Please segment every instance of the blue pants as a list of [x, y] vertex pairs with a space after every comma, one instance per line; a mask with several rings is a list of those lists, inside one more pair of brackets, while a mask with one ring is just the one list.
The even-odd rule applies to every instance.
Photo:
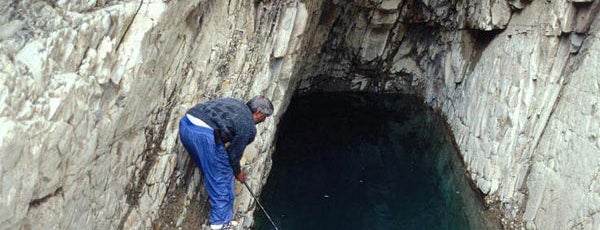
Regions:
[[234, 180], [233, 173], [226, 150], [222, 144], [216, 145], [212, 129], [194, 125], [190, 121], [185, 115], [179, 122], [179, 131], [181, 142], [195, 163], [201, 170], [205, 178], [205, 187], [208, 193], [210, 200], [210, 215], [209, 220], [210, 224], [222, 224], [229, 223], [232, 219], [233, 215], [234, 193]]

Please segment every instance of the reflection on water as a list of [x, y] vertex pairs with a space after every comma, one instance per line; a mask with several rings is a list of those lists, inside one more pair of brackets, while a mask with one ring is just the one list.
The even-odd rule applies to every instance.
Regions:
[[[314, 94], [294, 98], [280, 124], [271, 173], [262, 193], [261, 200], [280, 229], [497, 229], [496, 225], [486, 219], [479, 198], [471, 189], [465, 177], [463, 168], [447, 135], [441, 118], [420, 103], [418, 99], [407, 96], [339, 94]], [[255, 213], [256, 221], [254, 229], [272, 229], [271, 225], [258, 208]]]

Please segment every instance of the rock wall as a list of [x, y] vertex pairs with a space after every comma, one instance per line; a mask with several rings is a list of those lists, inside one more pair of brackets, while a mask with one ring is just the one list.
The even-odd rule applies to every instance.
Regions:
[[[203, 190], [196, 186], [201, 180], [177, 142], [177, 121], [195, 103], [213, 98], [226, 96], [247, 99], [257, 94], [263, 94], [272, 98], [276, 108], [275, 117], [258, 127], [260, 135], [246, 153], [246, 169], [250, 175], [250, 182], [256, 189], [262, 182], [262, 173], [269, 164], [263, 163], [268, 159], [275, 125], [289, 98], [292, 70], [295, 58], [301, 53], [296, 45], [300, 41], [307, 15], [307, 7], [301, 3], [272, 1], [142, 1], [0, 1], [0, 98], [0, 160], [0, 229], [147, 229], [151, 227], [183, 227], [204, 222], [205, 216], [198, 216], [198, 223], [190, 222], [186, 211], [174, 215], [175, 223], [160, 221], [160, 210], [179, 204], [185, 211], [193, 199], [199, 200]], [[184, 190], [183, 202], [170, 205], [166, 196], [178, 190]], [[249, 209], [248, 193], [239, 193], [240, 209]]]
[[[258, 93], [272, 98], [277, 109], [274, 117], [258, 127], [260, 136], [246, 151], [243, 164], [253, 190], [259, 190], [270, 168], [270, 157], [276, 125], [294, 92], [347, 90], [419, 94], [429, 104], [445, 114], [471, 178], [485, 196], [490, 208], [501, 210], [505, 227], [535, 229], [596, 228], [600, 227], [600, 155], [598, 97], [600, 93], [598, 76], [598, 19], [599, 1], [452, 0], [242, 1], [193, 0], [189, 1], [42, 1], [0, 1], [0, 36], [0, 176], [0, 225], [2, 229], [81, 228], [131, 229], [197, 227], [206, 221], [206, 202], [201, 179], [177, 141], [177, 121], [193, 103], [227, 95], [245, 100]], [[247, 192], [238, 183], [236, 205], [246, 227], [251, 224], [253, 205]]]
[[597, 102], [600, 94], [597, 65], [594, 61], [597, 55], [598, 13], [600, 3], [595, 1], [402, 1], [400, 0], [338, 2], [322, 10], [329, 20], [323, 27], [330, 27], [322, 53], [314, 58], [318, 61], [302, 65], [300, 91], [361, 91], [417, 93], [429, 104], [438, 109], [446, 116], [474, 184], [485, 194], [489, 207], [502, 213], [504, 226], [508, 228], [549, 229], [595, 229], [600, 227], [599, 157], [600, 152]]

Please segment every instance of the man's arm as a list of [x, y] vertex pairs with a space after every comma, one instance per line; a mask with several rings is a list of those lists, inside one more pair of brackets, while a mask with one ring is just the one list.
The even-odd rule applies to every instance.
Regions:
[[230, 164], [233, 170], [234, 175], [238, 176], [237, 175], [241, 173], [240, 161], [244, 151], [247, 145], [253, 141], [254, 137], [251, 133], [245, 132], [241, 132], [234, 136], [226, 150], [228, 154]]

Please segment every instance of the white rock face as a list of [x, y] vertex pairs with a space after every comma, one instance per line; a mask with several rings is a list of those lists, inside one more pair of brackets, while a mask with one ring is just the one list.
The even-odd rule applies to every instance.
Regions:
[[[133, 229], [197, 227], [206, 221], [205, 198], [200, 176], [177, 141], [178, 120], [194, 103], [223, 96], [247, 99], [259, 93], [271, 97], [275, 105], [275, 116], [258, 126], [259, 136], [246, 150], [243, 162], [251, 187], [258, 192], [270, 168], [273, 136], [278, 121], [295, 91], [338, 90], [416, 93], [445, 114], [472, 179], [484, 194], [490, 207], [502, 211], [506, 228], [551, 229], [600, 229], [600, 133], [598, 61], [600, 53], [598, 12], [600, 1], [521, 1], [517, 0], [455, 1], [439, 0], [405, 1], [398, 0], [360, 1], [192, 1], [41, 1], [0, 1], [0, 90], [0, 229]], [[243, 226], [252, 224], [252, 201], [246, 190], [237, 184], [236, 210], [245, 215]]]
[[[187, 109], [195, 103], [212, 98], [227, 96], [247, 99], [257, 94], [263, 94], [273, 99], [276, 109], [275, 117], [259, 127], [260, 138], [248, 149], [246, 160], [252, 183], [256, 185], [263, 183], [262, 177], [275, 125], [291, 95], [291, 78], [295, 57], [301, 53], [299, 45], [307, 20], [307, 9], [304, 4], [260, 3], [245, 1], [26, 1], [0, 2], [0, 101], [0, 181], [0, 229], [148, 229], [154, 226], [169, 227], [158, 218], [168, 190], [183, 187], [191, 189], [182, 206], [189, 205], [191, 199], [199, 199], [194, 186], [201, 180], [194, 176], [192, 184], [185, 185], [174, 183], [190, 166], [177, 141], [177, 122]], [[250, 202], [247, 194], [239, 194], [240, 209], [248, 209]], [[172, 225], [184, 226], [184, 220]]]
[[[319, 63], [304, 65], [301, 90], [401, 92], [417, 93], [423, 96], [427, 103], [441, 110], [446, 116], [471, 177], [485, 195], [489, 206], [502, 212], [504, 226], [508, 228], [551, 229], [600, 229], [598, 206], [600, 197], [598, 190], [600, 149], [598, 142], [599, 118], [596, 104], [599, 92], [597, 59], [598, 41], [595, 35], [600, 31], [597, 18], [600, 2], [584, 3], [568, 1], [534, 2], [516, 1], [468, 1], [461, 5], [452, 5], [445, 1], [423, 1], [417, 4], [400, 4], [398, 8], [385, 8], [386, 13], [400, 12], [398, 20], [379, 32], [385, 38], [373, 39], [370, 31], [381, 28], [380, 20], [347, 13], [355, 11], [377, 16], [381, 8], [364, 4], [357, 7], [340, 3], [339, 8], [344, 8], [345, 15], [338, 15], [339, 21], [324, 26], [334, 26], [325, 45], [327, 52], [317, 57]], [[519, 10], [511, 12], [510, 6]]]
[[[597, 229], [600, 225], [600, 143], [599, 139], [600, 115], [598, 108], [600, 100], [600, 80], [598, 76], [599, 65], [597, 61], [600, 56], [600, 42], [598, 36], [600, 28], [596, 21], [585, 40], [579, 55], [571, 57], [572, 60], [566, 68], [573, 71], [564, 72], [564, 82], [558, 98], [555, 103], [551, 117], [547, 124], [533, 157], [530, 175], [526, 182], [529, 189], [529, 197], [523, 219], [540, 228], [546, 227], [545, 223], [553, 223], [558, 226], [564, 226], [568, 228]], [[551, 215], [558, 213], [567, 216], [557, 219]]]
[[[464, 74], [460, 85], [446, 84], [447, 95], [431, 93], [432, 104], [439, 104], [447, 116], [472, 177], [490, 202], [495, 202], [504, 213], [506, 226], [517, 227], [522, 220], [527, 228], [542, 229], [595, 229], [600, 227], [597, 213], [600, 195], [591, 185], [599, 183], [598, 160], [600, 153], [596, 139], [599, 128], [598, 112], [593, 109], [599, 94], [597, 79], [590, 76], [598, 74], [597, 64], [591, 63], [597, 52], [598, 41], [593, 34], [597, 34], [600, 27], [592, 25], [581, 49], [571, 47], [569, 36], [548, 35], [548, 30], [568, 32], [573, 28], [551, 27], [560, 24], [558, 18], [579, 19], [566, 17], [562, 9], [573, 7], [570, 2], [558, 2], [551, 4], [532, 2], [520, 14], [515, 15], [504, 31], [496, 35], [482, 52], [471, 73]], [[595, 17], [579, 11], [580, 23], [585, 23], [585, 17]], [[598, 4], [585, 6], [594, 8]]]

